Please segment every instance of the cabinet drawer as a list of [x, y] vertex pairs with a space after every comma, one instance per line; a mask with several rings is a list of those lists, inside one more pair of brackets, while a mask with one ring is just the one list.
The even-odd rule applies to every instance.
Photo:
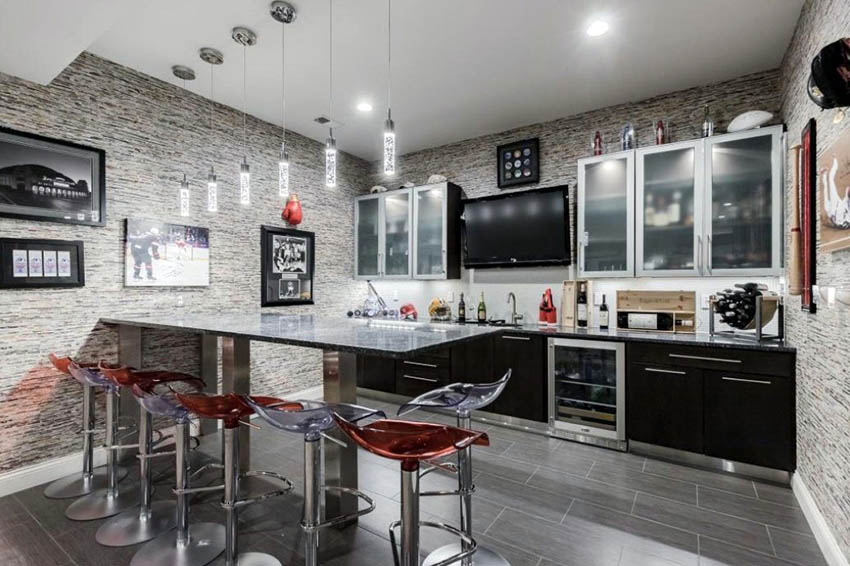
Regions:
[[742, 373], [790, 377], [794, 376], [794, 354], [786, 352], [774, 352], [706, 347], [688, 347], [675, 345], [648, 343], [632, 343], [628, 349], [628, 362], [633, 363], [657, 364]]
[[433, 376], [422, 375], [421, 372], [398, 372], [396, 375], [396, 393], [403, 396], [414, 397], [445, 385], [445, 381]]
[[397, 360], [395, 366], [396, 372], [396, 376], [408, 374], [424, 378], [435, 379], [441, 383], [448, 381], [450, 374], [450, 365], [449, 360], [442, 360], [434, 358], [417, 358], [409, 360]]

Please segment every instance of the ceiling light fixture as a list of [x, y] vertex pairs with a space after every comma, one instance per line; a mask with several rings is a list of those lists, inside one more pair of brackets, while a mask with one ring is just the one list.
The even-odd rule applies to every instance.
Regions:
[[396, 138], [394, 128], [394, 124], [391, 114], [391, 43], [392, 39], [391, 30], [391, 0], [387, 0], [387, 118], [385, 122], [383, 136], [383, 170], [385, 175], [390, 176], [396, 174]]
[[271, 3], [270, 9], [271, 17], [282, 24], [281, 63], [281, 119], [282, 135], [279, 160], [279, 196], [283, 198], [289, 198], [290, 172], [290, 166], [289, 157], [285, 147], [286, 135], [285, 71], [285, 34], [286, 24], [292, 23], [296, 16], [296, 9], [287, 2], [277, 0]]
[[356, 107], [358, 111], [363, 112], [370, 112], [373, 110], [373, 106], [369, 102], [363, 101], [359, 103], [358, 102], [357, 107]]
[[[325, 153], [326, 163], [325, 173], [326, 173], [325, 183], [327, 187], [335, 187], [337, 181], [336, 177], [337, 157], [337, 153], [336, 142], [333, 136], [333, 128], [329, 126], [329, 135], [326, 141]], [[329, 0], [329, 107], [328, 116], [332, 124], [333, 114], [333, 0]]]
[[247, 159], [248, 146], [247, 143], [247, 47], [255, 45], [257, 41], [257, 37], [255, 33], [249, 29], [244, 27], [233, 28], [231, 37], [235, 42], [243, 47], [243, 149], [244, 153], [243, 157], [243, 161], [240, 165], [240, 204], [245, 205], [250, 205], [250, 171]]
[[588, 27], [586, 31], [587, 35], [594, 37], [600, 36], [608, 32], [610, 28], [609, 24], [607, 22], [600, 20], [594, 20]]
[[[182, 182], [180, 183], [179, 195], [180, 217], [188, 217], [190, 214], [190, 189], [186, 173], [184, 173]], [[180, 65], [176, 65], [172, 67], [172, 71], [175, 76], [183, 81], [183, 87], [186, 91], [186, 82], [196, 79], [195, 71], [188, 67]]]
[[[223, 64], [223, 56], [221, 52], [213, 48], [204, 47], [200, 51], [200, 58], [210, 65], [210, 102], [209, 106], [210, 114], [209, 118], [210, 134], [213, 134], [214, 94], [214, 66]], [[217, 181], [213, 165], [211, 165], [207, 183], [208, 196], [207, 208], [208, 212], [217, 212]]]

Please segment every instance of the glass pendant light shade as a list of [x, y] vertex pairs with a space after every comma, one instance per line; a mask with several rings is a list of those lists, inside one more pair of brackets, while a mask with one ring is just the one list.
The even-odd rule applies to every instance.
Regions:
[[180, 209], [180, 215], [187, 218], [190, 214], [190, 192], [186, 174], [184, 174], [183, 179], [181, 183], [179, 195]]
[[250, 170], [247, 162], [247, 158], [243, 156], [243, 161], [240, 167], [240, 203], [243, 205], [250, 205]]
[[325, 181], [327, 187], [335, 187], [337, 182], [337, 152], [336, 143], [331, 130], [329, 136], [326, 141], [325, 155], [326, 157], [326, 176]]
[[210, 212], [217, 212], [218, 209], [217, 204], [217, 179], [213, 167], [211, 167], [207, 182], [208, 202], [207, 210]]
[[285, 149], [285, 146], [282, 142], [279, 161], [279, 196], [285, 198], [289, 197], [289, 166], [290, 166], [288, 154]]
[[396, 174], [396, 141], [393, 121], [389, 116], [385, 122], [383, 137], [383, 168], [384, 174], [390, 176]]

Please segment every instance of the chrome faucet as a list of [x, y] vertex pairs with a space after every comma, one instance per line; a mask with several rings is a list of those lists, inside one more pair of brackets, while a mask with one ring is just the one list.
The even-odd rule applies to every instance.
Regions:
[[524, 315], [516, 313], [516, 298], [514, 292], [509, 292], [507, 296], [507, 302], [511, 305], [510, 320], [510, 324], [514, 325], [523, 319]]

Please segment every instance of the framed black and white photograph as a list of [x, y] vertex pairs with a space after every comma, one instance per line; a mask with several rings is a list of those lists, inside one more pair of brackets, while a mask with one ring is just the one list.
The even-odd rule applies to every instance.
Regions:
[[97, 226], [105, 226], [105, 152], [99, 149], [28, 133], [0, 128], [0, 216]]
[[150, 287], [209, 286], [210, 250], [208, 228], [165, 223], [155, 220], [127, 219], [125, 243], [125, 287]]
[[81, 287], [85, 285], [84, 249], [82, 241], [34, 239], [0, 238], [0, 288]]
[[311, 232], [271, 226], [261, 226], [261, 233], [261, 278], [261, 306], [282, 306], [314, 303], [313, 286], [315, 259], [315, 235]]
[[535, 183], [539, 182], [539, 140], [535, 138], [497, 146], [497, 171], [498, 187], [503, 188]]

